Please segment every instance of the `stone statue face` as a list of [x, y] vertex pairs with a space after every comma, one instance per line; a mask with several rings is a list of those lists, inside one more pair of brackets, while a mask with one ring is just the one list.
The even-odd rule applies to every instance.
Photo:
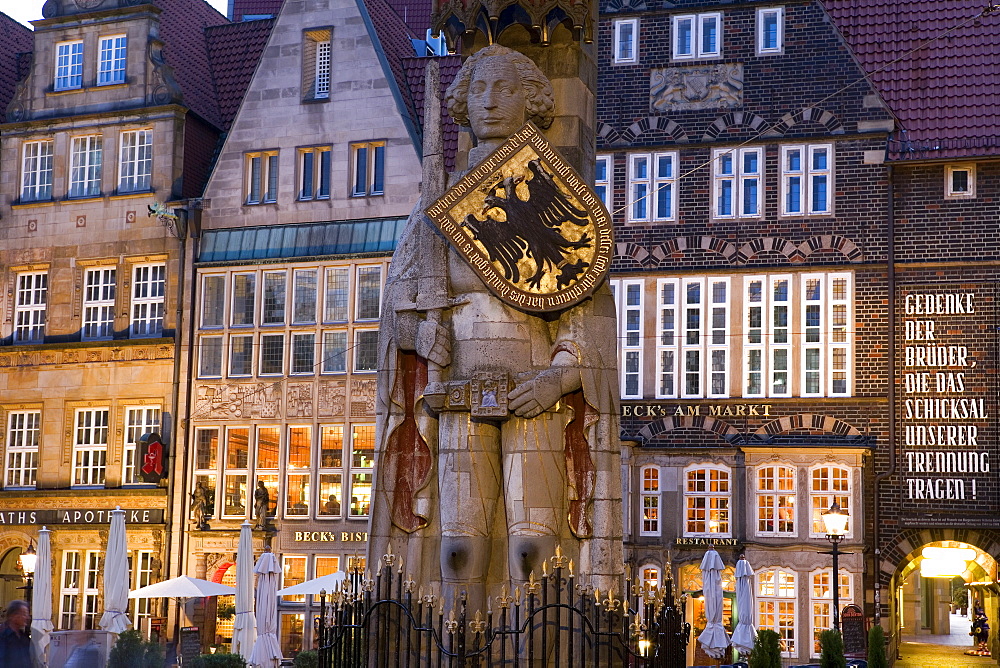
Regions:
[[501, 57], [491, 57], [477, 65], [468, 93], [468, 118], [473, 131], [479, 141], [504, 139], [516, 132], [525, 123], [526, 105], [525, 92], [516, 68], [508, 59]]

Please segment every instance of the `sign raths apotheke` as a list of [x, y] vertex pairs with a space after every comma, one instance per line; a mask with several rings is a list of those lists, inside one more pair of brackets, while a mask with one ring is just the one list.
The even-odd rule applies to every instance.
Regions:
[[[110, 524], [113, 509], [36, 509], [34, 510], [6, 510], [0, 511], [0, 525], [45, 525], [49, 526], [70, 525]], [[164, 520], [164, 509], [125, 509], [125, 524], [162, 524]]]

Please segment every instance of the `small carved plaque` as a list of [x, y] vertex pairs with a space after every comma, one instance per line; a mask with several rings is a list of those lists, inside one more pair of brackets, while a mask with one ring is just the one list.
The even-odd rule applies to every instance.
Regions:
[[651, 112], [656, 113], [724, 108], [736, 108], [742, 106], [743, 76], [742, 63], [725, 63], [716, 65], [700, 66], [653, 68], [650, 74], [650, 98]]

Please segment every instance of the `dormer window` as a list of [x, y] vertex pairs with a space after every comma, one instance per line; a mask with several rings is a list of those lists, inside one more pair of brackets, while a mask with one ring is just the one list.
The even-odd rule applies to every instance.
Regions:
[[77, 89], [82, 87], [83, 59], [83, 40], [77, 40], [58, 43], [56, 47], [56, 65], [54, 89], [58, 91], [63, 90]]
[[124, 34], [100, 38], [98, 73], [98, 85], [120, 84], [125, 82], [127, 38]]

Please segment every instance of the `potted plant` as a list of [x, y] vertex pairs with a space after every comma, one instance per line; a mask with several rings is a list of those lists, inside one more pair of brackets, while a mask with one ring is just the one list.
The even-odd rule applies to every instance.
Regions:
[[235, 604], [222, 603], [217, 605], [217, 611], [216, 615], [218, 619], [226, 621], [232, 620], [235, 615]]
[[749, 659], [749, 668], [781, 668], [782, 664], [781, 659], [781, 650], [778, 633], [772, 630], [759, 630], [754, 643], [754, 647]]
[[827, 629], [820, 634], [820, 639], [821, 655], [820, 662], [821, 668], [846, 668], [846, 661], [842, 636], [840, 632], [836, 629]]
[[885, 639], [884, 631], [881, 626], [876, 624], [869, 629], [868, 638], [868, 664], [869, 668], [888, 668], [888, 664], [886, 652]]

